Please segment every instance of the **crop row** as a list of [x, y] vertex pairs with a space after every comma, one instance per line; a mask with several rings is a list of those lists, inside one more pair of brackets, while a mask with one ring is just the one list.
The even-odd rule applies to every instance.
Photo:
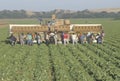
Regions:
[[[83, 54], [87, 54], [89, 57], [90, 55], [90, 57], [95, 63], [101, 67], [103, 71], [107, 71], [105, 72], [107, 73], [113, 78], [115, 79], [113, 80], [120, 81], [117, 79], [120, 79], [120, 69], [113, 64], [109, 61], [108, 62], [107, 58], [111, 57], [107, 55], [107, 57], [105, 53], [104, 55], [104, 52], [97, 48], [93, 46], [89, 45], [85, 45], [84, 47], [79, 46], [79, 49], [85, 53]], [[85, 51], [88, 50], [90, 51]]]

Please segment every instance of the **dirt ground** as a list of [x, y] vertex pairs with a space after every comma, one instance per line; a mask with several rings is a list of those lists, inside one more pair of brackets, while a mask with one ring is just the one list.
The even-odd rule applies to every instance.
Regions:
[[8, 22], [0, 21], [0, 28], [6, 27], [10, 24]]

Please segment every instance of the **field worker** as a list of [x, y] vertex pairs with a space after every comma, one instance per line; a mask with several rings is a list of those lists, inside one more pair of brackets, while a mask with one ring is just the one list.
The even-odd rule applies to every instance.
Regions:
[[81, 35], [80, 40], [81, 45], [82, 44], [86, 43], [86, 37], [85, 33]]
[[90, 44], [94, 42], [93, 41], [94, 36], [93, 35], [95, 34], [91, 33], [91, 35], [89, 37], [90, 41], [89, 42]]
[[102, 41], [103, 43], [104, 39], [105, 33], [103, 29], [101, 33]]
[[65, 32], [63, 36], [64, 40], [64, 45], [69, 44], [69, 35], [66, 33]]
[[24, 34], [22, 32], [19, 37], [20, 43], [22, 45], [24, 45]]
[[54, 35], [56, 35], [52, 32], [51, 31], [49, 39], [51, 44], [55, 44]]
[[51, 21], [48, 21], [47, 25], [48, 23], [48, 31], [52, 30], [50, 29], [51, 25]]
[[77, 40], [78, 40], [77, 36], [74, 32], [72, 35], [72, 42], [73, 46], [75, 44], [77, 44]]
[[96, 36], [94, 33], [92, 38], [93, 42], [93, 43], [97, 43]]
[[41, 26], [43, 20], [40, 16], [39, 19], [38, 19], [40, 23]]
[[61, 36], [60, 34], [61, 38], [62, 44], [64, 44], [64, 32], [61, 32]]
[[97, 40], [98, 45], [99, 44], [102, 44], [102, 37], [100, 35]]
[[96, 41], [100, 35], [98, 34], [100, 33], [98, 33], [95, 38], [96, 38]]
[[33, 44], [32, 41], [32, 36], [29, 32], [27, 35], [27, 43], [28, 45], [32, 45]]
[[88, 32], [86, 36], [87, 43], [90, 43], [91, 41], [91, 34], [93, 33], [89, 32]]
[[103, 38], [105, 35], [104, 30], [102, 30], [101, 35]]
[[54, 37], [55, 45], [57, 45], [57, 35], [56, 31]]
[[41, 41], [41, 35], [38, 33], [36, 36], [37, 44], [40, 45]]
[[10, 41], [10, 43], [13, 47], [16, 43], [17, 38], [16, 40], [16, 38], [12, 33], [10, 37], [9, 36], [10, 40], [9, 38]]
[[49, 33], [46, 33], [45, 37], [46, 45], [49, 45]]

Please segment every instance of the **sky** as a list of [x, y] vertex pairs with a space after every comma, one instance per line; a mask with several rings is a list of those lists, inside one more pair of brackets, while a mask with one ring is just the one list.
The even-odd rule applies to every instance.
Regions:
[[56, 9], [61, 9], [70, 10], [74, 10], [76, 11], [78, 10], [82, 11], [80, 10], [90, 9], [94, 9], [109, 8], [120, 8], [120, 0], [0, 0], [0, 10], [5, 10], [3, 9], [10, 10], [19, 10], [24, 9], [22, 10], [37, 11], [48, 11]]

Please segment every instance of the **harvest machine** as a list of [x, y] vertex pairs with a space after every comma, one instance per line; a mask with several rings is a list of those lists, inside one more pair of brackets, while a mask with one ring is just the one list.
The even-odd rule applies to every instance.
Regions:
[[44, 35], [45, 32], [57, 32], [59, 34], [62, 32], [66, 32], [70, 34], [73, 33], [80, 34], [89, 32], [98, 33], [102, 31], [102, 25], [100, 24], [72, 24], [71, 25], [70, 20], [66, 19], [56, 19], [56, 16], [54, 15], [52, 15], [52, 19], [48, 22], [45, 24], [31, 24], [33, 25], [27, 24], [10, 24], [9, 31], [10, 35], [12, 33], [16, 34], [16, 36], [21, 33], [26, 33], [24, 34], [29, 33], [35, 34], [33, 33], [38, 32]]

